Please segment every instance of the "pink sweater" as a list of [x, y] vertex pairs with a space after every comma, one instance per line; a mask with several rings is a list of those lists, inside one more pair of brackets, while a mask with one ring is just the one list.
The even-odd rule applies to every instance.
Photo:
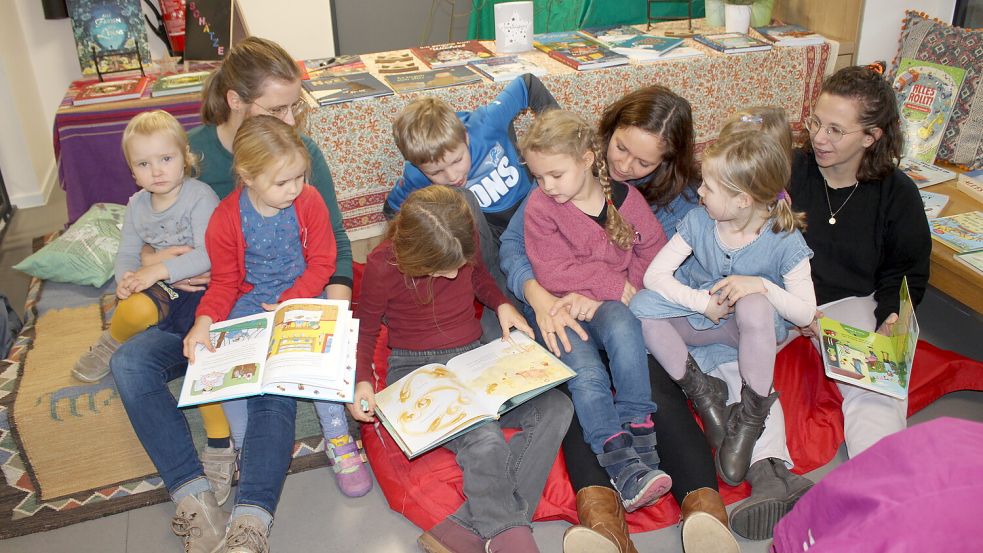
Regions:
[[626, 279], [637, 289], [642, 289], [644, 273], [657, 252], [666, 244], [665, 234], [641, 193], [629, 185], [627, 197], [618, 212], [637, 230], [634, 246], [626, 251], [611, 242], [604, 229], [571, 202], [558, 204], [537, 188], [531, 191], [526, 209], [524, 224], [526, 248], [537, 282], [550, 292], [561, 296], [573, 291], [598, 301], [617, 301], [621, 299]]

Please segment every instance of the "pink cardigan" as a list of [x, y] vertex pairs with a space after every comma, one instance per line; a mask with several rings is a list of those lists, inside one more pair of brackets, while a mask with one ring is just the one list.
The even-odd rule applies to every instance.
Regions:
[[611, 242], [604, 229], [571, 202], [558, 204], [537, 188], [531, 191], [526, 209], [524, 224], [526, 248], [537, 282], [550, 292], [561, 296], [573, 291], [598, 301], [617, 301], [621, 299], [626, 279], [637, 289], [643, 289], [643, 276], [650, 262], [667, 241], [663, 229], [638, 190], [629, 185], [627, 196], [618, 212], [636, 229], [636, 239], [632, 248], [626, 251]]

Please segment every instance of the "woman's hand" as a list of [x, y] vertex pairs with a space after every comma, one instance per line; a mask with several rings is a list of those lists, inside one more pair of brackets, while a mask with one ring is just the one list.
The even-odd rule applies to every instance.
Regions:
[[355, 420], [365, 423], [372, 423], [376, 421], [374, 417], [376, 406], [374, 391], [369, 381], [360, 381], [355, 385], [353, 402], [347, 405], [348, 411]]
[[497, 309], [497, 314], [501, 325], [503, 341], [510, 341], [510, 331], [513, 327], [525, 333], [532, 338], [535, 334], [524, 317], [520, 314], [516, 308], [509, 303], [503, 303]]
[[205, 290], [210, 280], [210, 272], [206, 272], [199, 275], [182, 280], [177, 282], [171, 283], [172, 287], [185, 292], [195, 292]]
[[551, 352], [559, 357], [563, 351], [570, 352], [572, 348], [564, 328], [570, 328], [584, 341], [588, 340], [588, 334], [571, 315], [569, 311], [560, 308], [555, 315], [551, 315], [551, 311], [559, 298], [551, 294], [534, 280], [529, 280], [523, 285], [526, 299], [534, 310], [539, 328], [543, 335], [544, 341]]
[[877, 333], [887, 336], [892, 336], [894, 325], [898, 322], [899, 318], [898, 313], [891, 313], [885, 320], [877, 329]]
[[628, 305], [633, 297], [637, 292], [637, 290], [631, 283], [626, 280], [621, 300], [622, 304]]
[[719, 294], [719, 301], [732, 306], [740, 299], [748, 295], [756, 293], [766, 293], [766, 289], [761, 277], [737, 275], [733, 275], [724, 278], [716, 283], [710, 290], [711, 294]]
[[562, 298], [556, 301], [550, 311], [550, 315], [555, 317], [561, 310], [565, 310], [573, 317], [580, 321], [591, 321], [598, 308], [602, 305], [601, 301], [594, 300], [575, 292], [571, 292]]
[[212, 352], [216, 351], [210, 340], [209, 333], [209, 328], [212, 323], [211, 317], [202, 315], [197, 318], [195, 323], [184, 339], [183, 353], [190, 363], [194, 363], [195, 354], [198, 344], [204, 345], [208, 351]]

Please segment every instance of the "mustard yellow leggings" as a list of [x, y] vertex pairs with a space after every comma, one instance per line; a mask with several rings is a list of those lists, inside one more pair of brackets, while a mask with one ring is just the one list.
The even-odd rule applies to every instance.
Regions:
[[[160, 322], [160, 318], [156, 304], [146, 294], [136, 293], [123, 300], [119, 301], [115, 310], [110, 324], [109, 331], [112, 338], [122, 343], [139, 333]], [[229, 438], [230, 434], [230, 428], [220, 403], [213, 403], [199, 406], [200, 412], [207, 437], [213, 439]]]

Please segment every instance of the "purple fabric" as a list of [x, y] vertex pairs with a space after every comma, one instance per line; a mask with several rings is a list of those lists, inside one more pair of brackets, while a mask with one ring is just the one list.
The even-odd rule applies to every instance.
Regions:
[[808, 552], [813, 553], [836, 552], [921, 552], [934, 551], [959, 552], [980, 551], [981, 506], [983, 499], [983, 424], [952, 418], [940, 418], [913, 427], [885, 438], [864, 452], [832, 471], [800, 499], [792, 511], [776, 525], [772, 551], [777, 553]]
[[200, 124], [199, 108], [200, 103], [196, 96], [189, 103], [187, 95], [180, 95], [171, 100], [158, 98], [105, 104], [93, 107], [75, 108], [62, 108], [56, 115], [54, 126], [54, 148], [58, 164], [59, 179], [66, 194], [69, 225], [85, 213], [92, 204], [100, 202], [126, 204], [129, 197], [138, 190], [123, 157], [121, 146], [122, 134], [130, 118], [143, 111], [151, 109], [162, 109], [172, 113], [187, 130]]

